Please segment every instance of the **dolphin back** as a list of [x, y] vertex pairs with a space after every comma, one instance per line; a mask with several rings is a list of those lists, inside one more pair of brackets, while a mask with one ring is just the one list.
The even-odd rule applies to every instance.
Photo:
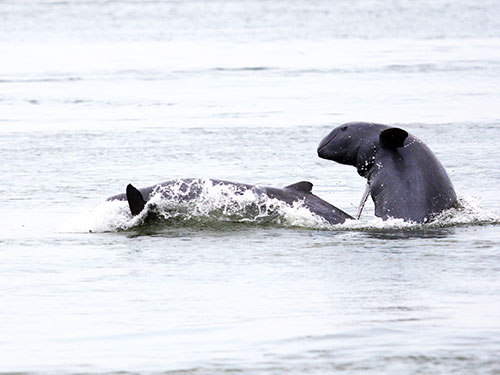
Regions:
[[247, 191], [251, 191], [256, 195], [257, 199], [262, 196], [281, 201], [292, 207], [295, 203], [302, 204], [314, 214], [319, 216], [331, 224], [339, 224], [344, 223], [346, 219], [353, 219], [353, 217], [338, 208], [311, 193], [313, 185], [307, 181], [301, 181], [283, 188], [263, 187], [246, 184], [232, 182], [221, 180], [179, 179], [164, 182], [160, 184], [138, 189], [130, 184], [127, 186], [126, 193], [112, 196], [107, 200], [118, 200], [127, 201], [132, 215], [137, 215], [145, 209], [147, 201], [154, 195], [160, 193], [166, 199], [173, 199], [179, 201], [188, 201], [197, 199], [203, 194], [203, 190], [207, 182], [215, 186], [220, 185], [229, 186], [236, 195], [241, 194]]
[[408, 221], [419, 222], [426, 222], [439, 213], [456, 205], [457, 200], [455, 191], [444, 167], [427, 146], [416, 138], [411, 135], [404, 147], [387, 149], [383, 148], [379, 149], [376, 158], [376, 165], [372, 173], [368, 176], [372, 198], [375, 204], [375, 214], [385, 220], [391, 217], [396, 218], [402, 218]]

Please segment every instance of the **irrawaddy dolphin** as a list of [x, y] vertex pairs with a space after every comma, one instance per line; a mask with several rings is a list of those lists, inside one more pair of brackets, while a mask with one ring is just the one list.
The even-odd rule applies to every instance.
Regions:
[[336, 128], [321, 141], [318, 147], [318, 153], [319, 157], [340, 163], [355, 166], [359, 174], [368, 180], [367, 189], [358, 210], [358, 219], [369, 193], [375, 203], [375, 215], [385, 220], [389, 218], [399, 218], [409, 221], [422, 223], [430, 220], [442, 211], [456, 206], [457, 198], [452, 184], [444, 168], [429, 148], [420, 140], [402, 129], [374, 123], [353, 122], [344, 124]]
[[126, 189], [126, 193], [113, 196], [107, 200], [119, 200], [128, 201], [129, 207], [132, 215], [138, 215], [146, 206], [147, 201], [157, 194], [161, 194], [166, 199], [173, 199], [179, 201], [187, 201], [194, 200], [200, 197], [207, 181], [214, 186], [221, 185], [229, 187], [237, 196], [249, 191], [255, 194], [256, 200], [260, 197], [266, 197], [279, 200], [291, 206], [295, 203], [302, 203], [305, 207], [331, 224], [338, 224], [342, 223], [347, 219], [354, 219], [350, 215], [311, 193], [313, 185], [307, 181], [302, 181], [282, 188], [264, 187], [213, 179], [208, 180], [196, 179], [179, 179], [177, 180], [172, 180], [148, 187], [139, 189], [129, 184]]

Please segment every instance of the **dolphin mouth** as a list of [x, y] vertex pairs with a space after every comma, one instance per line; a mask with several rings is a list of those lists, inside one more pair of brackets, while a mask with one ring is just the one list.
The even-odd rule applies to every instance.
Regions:
[[326, 158], [325, 150], [324, 150], [332, 141], [335, 137], [335, 135], [330, 138], [328, 137], [330, 136], [325, 137], [320, 143], [317, 150], [318, 156], [321, 158]]

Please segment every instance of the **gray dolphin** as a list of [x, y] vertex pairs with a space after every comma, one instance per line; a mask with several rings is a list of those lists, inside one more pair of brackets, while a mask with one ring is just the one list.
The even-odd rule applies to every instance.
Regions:
[[457, 199], [453, 186], [444, 168], [429, 148], [420, 140], [402, 129], [374, 123], [353, 122], [344, 124], [336, 128], [321, 141], [318, 147], [318, 157], [335, 161], [342, 164], [353, 165], [361, 176], [367, 178], [368, 184], [358, 211], [358, 218], [369, 193], [375, 203], [375, 215], [385, 220], [392, 217], [420, 223], [429, 221], [437, 214], [456, 205]]
[[140, 213], [145, 207], [148, 200], [159, 192], [164, 198], [179, 201], [190, 201], [199, 198], [202, 193], [207, 181], [214, 185], [222, 185], [231, 187], [235, 194], [243, 194], [248, 191], [253, 192], [257, 198], [262, 197], [267, 197], [276, 199], [286, 203], [288, 205], [292, 205], [296, 202], [303, 202], [304, 206], [313, 213], [321, 217], [331, 224], [341, 224], [347, 219], [354, 219], [350, 215], [311, 193], [313, 185], [307, 181], [302, 181], [282, 188], [264, 187], [213, 179], [208, 180], [198, 179], [180, 179], [176, 180], [172, 180], [148, 187], [139, 189], [129, 184], [126, 189], [126, 193], [113, 196], [106, 200], [117, 200], [128, 201], [129, 207], [131, 212], [134, 216]]

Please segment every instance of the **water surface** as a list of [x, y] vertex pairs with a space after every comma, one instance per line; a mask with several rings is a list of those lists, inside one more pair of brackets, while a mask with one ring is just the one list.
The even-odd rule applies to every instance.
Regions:
[[[0, 372], [39, 374], [123, 373], [170, 374], [243, 373], [247, 374], [404, 373], [496, 374], [500, 372], [500, 253], [498, 148], [500, 87], [500, 6], [495, 2], [443, 1], [404, 2], [382, 1], [273, 1], [77, 2], [29, 0], [3, 2], [0, 6], [0, 157], [2, 209], [0, 217]], [[446, 214], [432, 225], [408, 225], [395, 220], [386, 224], [373, 216], [373, 204], [368, 202], [360, 222], [331, 227], [297, 209], [266, 221], [232, 220], [200, 215], [172, 223], [134, 226], [124, 206], [105, 202], [106, 197], [123, 192], [128, 182], [140, 187], [175, 178], [209, 177], [279, 188], [304, 179], [314, 182], [314, 193], [354, 215], [366, 183], [353, 168], [317, 158], [316, 145], [334, 126], [357, 119], [401, 126], [426, 142], [446, 167], [464, 209]]]

